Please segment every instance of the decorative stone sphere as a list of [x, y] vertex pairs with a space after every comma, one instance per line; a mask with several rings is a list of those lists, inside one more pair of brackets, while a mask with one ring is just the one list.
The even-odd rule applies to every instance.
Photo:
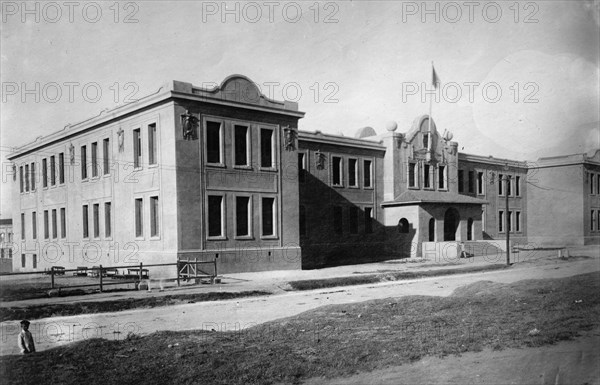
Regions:
[[386, 123], [385, 127], [387, 131], [393, 132], [397, 130], [397, 126], [398, 128], [397, 122], [393, 121], [390, 121]]

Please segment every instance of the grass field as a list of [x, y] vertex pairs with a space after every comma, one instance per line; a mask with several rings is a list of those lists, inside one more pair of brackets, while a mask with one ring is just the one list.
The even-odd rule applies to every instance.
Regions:
[[426, 356], [442, 356], [487, 348], [499, 350], [511, 347], [541, 346], [576, 337], [580, 331], [596, 329], [600, 324], [600, 273], [591, 273], [568, 278], [547, 280], [530, 280], [507, 284], [482, 281], [458, 289], [450, 297], [411, 296], [351, 304], [327, 306], [292, 317], [247, 329], [227, 332], [162, 332], [142, 337], [131, 336], [121, 341], [93, 339], [26, 356], [9, 356], [0, 358], [0, 376], [6, 383], [17, 384], [59, 383], [72, 384], [88, 383], [181, 384], [250, 384], [299, 383], [304, 379], [317, 376], [337, 377], [415, 361]]

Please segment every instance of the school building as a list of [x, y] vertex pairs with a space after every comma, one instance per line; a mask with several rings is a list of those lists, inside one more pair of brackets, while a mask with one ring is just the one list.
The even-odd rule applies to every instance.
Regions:
[[249, 78], [234, 74], [210, 90], [177, 80], [163, 86], [157, 93], [42, 137], [14, 151], [9, 158], [13, 163], [13, 271], [39, 271], [58, 265], [65, 267], [175, 262], [179, 258], [217, 259], [220, 273], [309, 268], [399, 258], [438, 255], [458, 245], [499, 248], [508, 231], [514, 242], [558, 245], [600, 243], [600, 151], [526, 162], [460, 153], [452, 135], [426, 116], [417, 117], [410, 128], [391, 123], [378, 134], [371, 126], [360, 129], [351, 137], [299, 129], [299, 120], [305, 115], [294, 102], [270, 100]]

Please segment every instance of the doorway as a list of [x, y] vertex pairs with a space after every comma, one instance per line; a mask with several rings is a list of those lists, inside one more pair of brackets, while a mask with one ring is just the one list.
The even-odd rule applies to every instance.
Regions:
[[460, 216], [457, 210], [451, 207], [447, 209], [444, 218], [444, 241], [455, 241], [459, 223], [460, 221]]

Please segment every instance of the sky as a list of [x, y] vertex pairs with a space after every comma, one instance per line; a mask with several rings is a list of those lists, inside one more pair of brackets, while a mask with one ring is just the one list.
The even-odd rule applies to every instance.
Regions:
[[[2, 175], [0, 217], [10, 217], [9, 163], [5, 158], [15, 148], [106, 110], [155, 92], [168, 80], [180, 80], [200, 86], [213, 86], [232, 74], [243, 74], [253, 80], [268, 98], [297, 101], [306, 115], [299, 123], [299, 129], [351, 136], [361, 127], [371, 126], [380, 134], [390, 122], [397, 122], [399, 132], [408, 132], [415, 117], [431, 112], [439, 130], [452, 132], [461, 152], [532, 161], [540, 157], [585, 152], [600, 147], [599, 98], [600, 33], [598, 1], [476, 1], [468, 2], [410, 1], [245, 1], [189, 1], [1, 2], [0, 79], [3, 87], [0, 111], [0, 156]], [[435, 90], [432, 85], [432, 62], [440, 81]]]

